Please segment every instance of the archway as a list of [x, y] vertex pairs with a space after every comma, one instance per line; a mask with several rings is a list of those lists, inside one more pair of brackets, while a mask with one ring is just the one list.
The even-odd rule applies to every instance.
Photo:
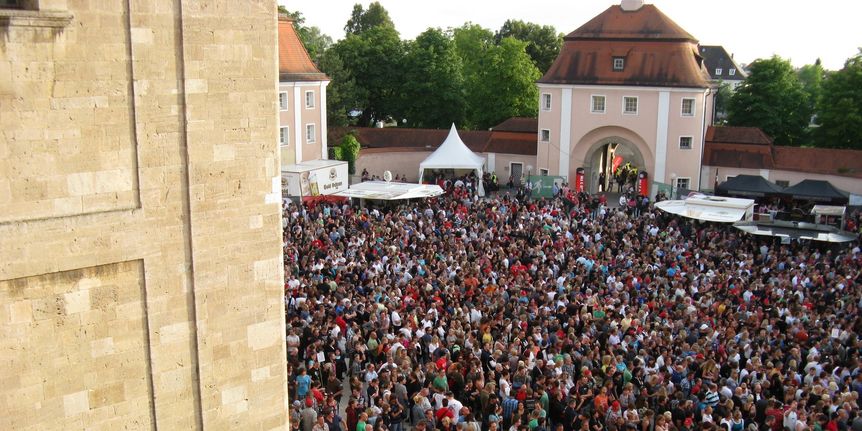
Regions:
[[[643, 155], [636, 145], [626, 139], [616, 136], [612, 136], [601, 139], [593, 144], [587, 151], [583, 166], [585, 170], [585, 178], [587, 179], [586, 190], [591, 193], [596, 193], [600, 191], [618, 191], [615, 181], [615, 173], [620, 171], [619, 167], [629, 168], [635, 172], [643, 170], [650, 171]], [[601, 188], [599, 184], [603, 178], [605, 187]]]

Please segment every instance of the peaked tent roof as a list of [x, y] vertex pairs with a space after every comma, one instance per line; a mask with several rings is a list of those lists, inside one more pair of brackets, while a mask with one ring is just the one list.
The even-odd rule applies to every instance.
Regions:
[[293, 20], [287, 16], [279, 14], [278, 27], [279, 78], [279, 80], [285, 82], [318, 81], [328, 81], [329, 77], [320, 71], [314, 64], [295, 31]]
[[757, 197], [772, 194], [780, 194], [783, 190], [781, 187], [768, 181], [761, 176], [753, 175], [737, 175], [718, 185], [717, 191], [732, 195], [753, 196]]
[[843, 200], [848, 200], [849, 194], [837, 188], [828, 181], [807, 179], [795, 185], [784, 189], [783, 194], [789, 196], [796, 198], [820, 201]]
[[467, 147], [461, 139], [453, 122], [447, 137], [441, 145], [420, 164], [420, 169], [433, 169], [437, 168], [452, 169], [481, 169], [484, 164], [484, 158], [476, 154]]

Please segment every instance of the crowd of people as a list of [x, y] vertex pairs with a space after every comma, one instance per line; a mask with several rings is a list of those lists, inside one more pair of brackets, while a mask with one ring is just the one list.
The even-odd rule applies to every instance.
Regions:
[[388, 209], [361, 209], [345, 204], [323, 204], [312, 208], [291, 204], [284, 209], [285, 298], [292, 427], [304, 431], [438, 430], [443, 431], [593, 431], [630, 429], [642, 431], [741, 430], [861, 430], [862, 363], [860, 357], [862, 257], [858, 243], [836, 248], [751, 237], [725, 225], [694, 222], [661, 213], [648, 205], [635, 212], [612, 208], [590, 209], [592, 199], [517, 199], [505, 192], [483, 200], [462, 193]]

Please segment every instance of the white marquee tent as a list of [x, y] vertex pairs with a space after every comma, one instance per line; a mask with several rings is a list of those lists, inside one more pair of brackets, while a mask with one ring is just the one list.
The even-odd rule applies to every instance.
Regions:
[[465, 145], [458, 134], [454, 123], [453, 122], [449, 134], [440, 147], [427, 157], [420, 165], [419, 182], [423, 182], [423, 175], [426, 170], [442, 169], [465, 170], [470, 170], [475, 171], [478, 179], [478, 196], [484, 196], [484, 189], [481, 181], [485, 159], [472, 151]]

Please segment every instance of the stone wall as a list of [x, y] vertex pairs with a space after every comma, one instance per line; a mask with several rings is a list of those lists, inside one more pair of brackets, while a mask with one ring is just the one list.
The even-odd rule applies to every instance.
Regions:
[[280, 193], [277, 115], [276, 4], [274, 0], [212, 1], [165, 0], [93, 2], [84, 0], [50, 1], [53, 10], [0, 11], [0, 358], [0, 429], [32, 430], [89, 429], [285, 429], [287, 405], [280, 235]]

